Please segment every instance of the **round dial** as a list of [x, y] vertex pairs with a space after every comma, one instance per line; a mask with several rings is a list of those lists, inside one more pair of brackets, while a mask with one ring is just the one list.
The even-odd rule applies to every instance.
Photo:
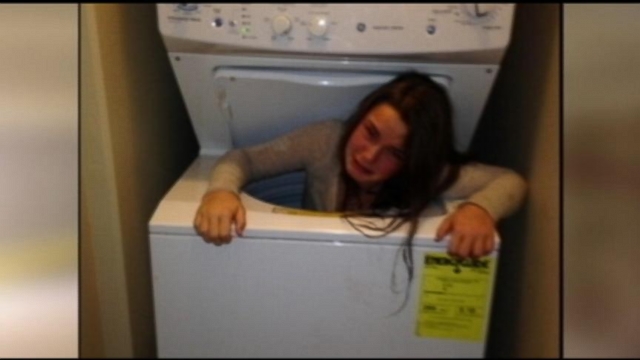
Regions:
[[325, 17], [315, 16], [309, 23], [308, 28], [310, 33], [315, 36], [320, 37], [326, 34], [328, 27], [328, 21]]
[[287, 16], [283, 15], [279, 15], [272, 19], [272, 27], [274, 31], [277, 35], [284, 35], [288, 33], [291, 29], [292, 25], [291, 21]]

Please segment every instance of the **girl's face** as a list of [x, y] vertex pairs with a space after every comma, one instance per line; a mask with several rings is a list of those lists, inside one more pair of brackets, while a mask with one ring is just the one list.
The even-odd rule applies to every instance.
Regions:
[[356, 128], [347, 142], [345, 150], [346, 173], [363, 188], [368, 189], [376, 187], [395, 175], [401, 168], [404, 162], [405, 156], [404, 144], [409, 130], [398, 112], [390, 105], [383, 103], [371, 109]]

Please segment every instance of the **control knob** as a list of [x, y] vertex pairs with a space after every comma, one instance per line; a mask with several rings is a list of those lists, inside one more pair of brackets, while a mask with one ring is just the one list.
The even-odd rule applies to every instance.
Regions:
[[315, 36], [320, 37], [326, 34], [328, 27], [328, 21], [325, 17], [317, 16], [316, 16], [309, 22], [308, 29], [311, 34]]
[[283, 15], [279, 15], [272, 19], [272, 27], [274, 31], [277, 35], [284, 35], [288, 33], [291, 29], [292, 25], [290, 20], [287, 16]]

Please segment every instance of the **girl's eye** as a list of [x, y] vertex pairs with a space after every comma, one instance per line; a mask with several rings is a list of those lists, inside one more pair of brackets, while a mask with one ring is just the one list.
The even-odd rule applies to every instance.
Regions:
[[404, 152], [401, 150], [388, 148], [386, 151], [386, 152], [397, 160], [400, 161], [404, 161]]
[[393, 156], [397, 158], [399, 160], [404, 160], [404, 152], [399, 150], [392, 150], [392, 152]]
[[364, 126], [367, 133], [370, 138], [375, 139], [379, 137], [379, 133], [375, 126], [374, 126], [370, 123], [365, 123], [365, 126]]

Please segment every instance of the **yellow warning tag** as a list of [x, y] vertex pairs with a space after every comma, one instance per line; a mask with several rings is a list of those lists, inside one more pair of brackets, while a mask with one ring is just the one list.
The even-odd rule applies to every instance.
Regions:
[[422, 337], [433, 337], [477, 341], [483, 341], [485, 325], [489, 315], [489, 301], [495, 264], [495, 258], [485, 257], [486, 258], [457, 260], [445, 253], [426, 253], [424, 258], [416, 335]]

